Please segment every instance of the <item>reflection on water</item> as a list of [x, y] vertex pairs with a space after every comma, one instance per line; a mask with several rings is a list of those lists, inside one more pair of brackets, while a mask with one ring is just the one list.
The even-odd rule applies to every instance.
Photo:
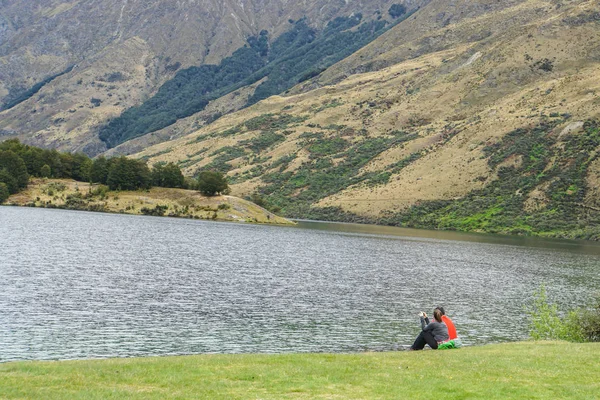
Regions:
[[302, 223], [297, 227], [276, 227], [34, 209], [0, 208], [0, 361], [23, 359], [51, 359], [205, 353], [286, 352], [342, 352], [391, 350], [411, 343], [419, 329], [417, 311], [429, 311], [437, 304], [445, 305], [467, 345], [521, 339], [528, 333], [522, 307], [541, 283], [546, 283], [550, 296], [565, 307], [585, 304], [600, 287], [598, 246], [591, 243], [531, 240], [338, 224]]
[[459, 232], [426, 230], [373, 225], [323, 222], [315, 221], [297, 220], [299, 228], [325, 231], [380, 235], [400, 236], [405, 238], [432, 239], [475, 242], [482, 243], [501, 244], [517, 246], [536, 247], [551, 249], [556, 249], [575, 252], [583, 254], [600, 255], [600, 243], [591, 241], [552, 239], [533, 237], [499, 235]]

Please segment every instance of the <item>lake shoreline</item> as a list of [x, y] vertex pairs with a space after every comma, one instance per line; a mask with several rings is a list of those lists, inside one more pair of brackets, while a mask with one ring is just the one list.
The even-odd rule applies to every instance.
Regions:
[[287, 226], [294, 225], [292, 221], [276, 215], [249, 201], [233, 196], [222, 196], [206, 197], [195, 191], [182, 189], [160, 188], [156, 187], [145, 191], [109, 191], [103, 186], [66, 179], [53, 179], [33, 178], [26, 189], [10, 197], [2, 206], [9, 206], [39, 208], [135, 215], [157, 216], [196, 220], [208, 220], [224, 222], [252, 223]]
[[[83, 362], [106, 362], [122, 360], [142, 361], [146, 360], [174, 358], [217, 357], [221, 356], [226, 357], [250, 357], [255, 356], [260, 357], [295, 356], [299, 357], [324, 355], [337, 356], [355, 356], [379, 354], [382, 355], [388, 354], [405, 353], [410, 351], [411, 344], [392, 346], [394, 349], [384, 350], [374, 350], [370, 349], [362, 351], [342, 352], [320, 352], [316, 351], [310, 352], [257, 352], [235, 353], [199, 353], [165, 354], [138, 356], [117, 356], [95, 357], [67, 358], [29, 359], [5, 360], [0, 360], [0, 366], [18, 363], [60, 363]], [[534, 343], [530, 340], [520, 340], [494, 343], [472, 344], [463, 344], [461, 348], [451, 350], [456, 350], [524, 343]], [[430, 352], [433, 350], [427, 345], [421, 352]]]
[[[155, 188], [144, 191], [107, 191], [95, 197], [92, 192], [103, 186], [66, 179], [33, 178], [26, 189], [10, 197], [2, 206], [28, 207], [136, 215], [164, 216], [176, 218], [227, 222], [250, 223], [286, 226], [292, 226], [298, 222], [340, 224], [352, 226], [371, 226], [428, 232], [453, 233], [460, 235], [477, 235], [482, 237], [536, 239], [563, 241], [577, 241], [591, 243], [600, 243], [600, 236], [591, 235], [585, 232], [529, 232], [529, 234], [516, 234], [508, 232], [496, 232], [443, 229], [433, 226], [420, 226], [414, 227], [385, 224], [379, 224], [378, 220], [354, 216], [337, 220], [292, 218], [281, 217], [249, 201], [233, 196], [225, 196], [205, 197], [194, 191], [181, 189]], [[65, 187], [58, 193], [48, 192], [50, 186]], [[190, 212], [189, 206], [198, 208], [194, 212]], [[122, 196], [125, 204], [118, 203]], [[235, 212], [228, 212], [233, 207]], [[165, 206], [170, 208], [161, 209]]]
[[420, 224], [412, 225], [403, 225], [388, 223], [380, 223], [380, 219], [363, 216], [347, 213], [340, 213], [340, 218], [336, 219], [319, 218], [311, 219], [295, 217], [288, 218], [294, 221], [308, 221], [339, 224], [369, 225], [429, 231], [450, 232], [470, 234], [492, 235], [510, 237], [537, 238], [564, 240], [576, 240], [600, 243], [600, 234], [596, 231], [575, 230], [571, 231], [555, 231], [551, 232], [523, 231], [514, 233], [509, 226], [505, 230], [497, 231], [449, 229], [441, 228], [435, 225]]
[[293, 398], [298, 397], [323, 398], [415, 398], [427, 398], [443, 392], [446, 398], [475, 398], [479, 399], [508, 398], [593, 398], [599, 387], [596, 377], [600, 374], [600, 345], [559, 342], [532, 342], [528, 341], [469, 347], [453, 351], [395, 352], [347, 354], [316, 353], [298, 354], [211, 354], [184, 356], [131, 358], [50, 362], [15, 362], [0, 364], [0, 398], [132, 398], [136, 399], [191, 398]]
[[311, 220], [294, 218], [290, 220], [303, 227], [313, 227], [313, 229], [335, 231], [332, 227], [339, 226], [341, 230], [359, 234], [378, 235], [382, 234], [406, 238], [421, 239], [437, 239], [464, 242], [479, 242], [534, 247], [545, 247], [552, 245], [562, 248], [576, 247], [593, 249], [590, 254], [600, 254], [600, 242], [593, 240], [525, 235], [499, 234], [492, 233], [420, 228], [412, 228], [396, 226], [349, 222], [342, 222], [318, 220]]

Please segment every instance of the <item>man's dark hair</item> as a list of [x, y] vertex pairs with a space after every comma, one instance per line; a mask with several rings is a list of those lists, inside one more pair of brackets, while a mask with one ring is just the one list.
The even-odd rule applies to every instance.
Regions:
[[436, 307], [437, 310], [441, 310], [439, 311], [443, 314], [441, 315], [446, 315], [444, 308], [441, 306]]

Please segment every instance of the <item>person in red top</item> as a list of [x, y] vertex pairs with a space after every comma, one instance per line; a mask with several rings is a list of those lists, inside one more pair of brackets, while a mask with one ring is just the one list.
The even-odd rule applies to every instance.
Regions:
[[449, 340], [457, 339], [457, 332], [452, 320], [445, 315], [445, 311], [443, 307], [439, 306], [440, 307], [436, 307], [442, 314], [442, 322], [446, 324], [447, 328], [448, 328]]

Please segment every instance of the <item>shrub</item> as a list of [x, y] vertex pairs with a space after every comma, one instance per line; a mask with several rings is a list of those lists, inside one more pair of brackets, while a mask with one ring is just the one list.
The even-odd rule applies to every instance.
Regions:
[[98, 185], [98, 186], [91, 190], [91, 192], [90, 192], [92, 196], [98, 196], [102, 199], [106, 198], [109, 191], [110, 190], [108, 186], [102, 185]]
[[184, 179], [185, 188], [189, 189], [190, 190], [198, 190], [198, 185], [197, 180], [191, 177], [187, 177], [187, 175]]
[[168, 210], [168, 206], [164, 205], [157, 205], [153, 208], [149, 208], [145, 207], [140, 210], [142, 214], [150, 216], [164, 216], [166, 211]]
[[87, 210], [87, 202], [83, 199], [83, 195], [80, 193], [76, 193], [68, 195], [67, 196], [65, 200], [65, 208], [69, 209], [78, 210]]
[[103, 77], [103, 81], [111, 83], [123, 81], [127, 80], [127, 78], [123, 73], [119, 72], [111, 72], [113, 73], [108, 73]]
[[280, 142], [285, 140], [285, 136], [276, 133], [271, 131], [260, 132], [262, 133], [258, 137], [248, 140], [241, 141], [240, 144], [246, 147], [256, 153], [263, 151], [276, 144]]
[[554, 64], [553, 61], [547, 58], [543, 58], [545, 59], [539, 60], [537, 61], [533, 64], [532, 69], [538, 69], [547, 72], [552, 72], [554, 68]]
[[590, 342], [600, 342], [600, 295], [597, 295], [594, 303], [592, 307], [588, 309], [584, 309], [580, 310], [577, 314], [579, 322], [580, 327], [583, 335], [584, 340]]
[[327, 69], [325, 68], [316, 68], [309, 71], [304, 74], [298, 79], [298, 83], [301, 83], [315, 77], [319, 75]]
[[581, 314], [576, 311], [570, 311], [561, 318], [558, 312], [558, 307], [554, 304], [549, 302], [545, 288], [543, 285], [534, 295], [533, 303], [528, 310], [528, 314], [530, 318], [530, 337], [535, 340], [564, 340], [574, 342], [582, 342], [586, 340], [581, 323]]
[[66, 185], [62, 183], [56, 182], [51, 182], [42, 190], [42, 194], [43, 192], [49, 196], [54, 196], [55, 192], [62, 192], [66, 189]]
[[263, 197], [257, 192], [253, 192], [251, 196], [249, 196], [248, 200], [261, 207], [265, 208], [267, 207], [267, 203]]
[[229, 193], [229, 187], [226, 179], [223, 173], [215, 171], [202, 171], [198, 176], [197, 180], [198, 184], [198, 189], [203, 195], [208, 196], [214, 196], [218, 194], [225, 194]]

